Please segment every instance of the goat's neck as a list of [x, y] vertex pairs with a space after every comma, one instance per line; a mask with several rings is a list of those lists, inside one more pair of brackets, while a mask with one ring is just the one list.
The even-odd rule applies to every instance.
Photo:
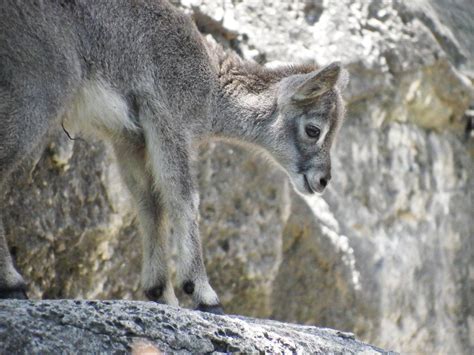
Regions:
[[213, 124], [213, 134], [220, 138], [240, 141], [264, 147], [267, 145], [269, 127], [272, 123], [276, 106], [276, 102], [272, 96], [263, 94], [238, 93], [240, 94], [230, 96], [219, 94], [217, 101], [218, 109]]
[[235, 56], [220, 58], [219, 67], [217, 89], [213, 122], [213, 134], [218, 137], [226, 139], [235, 140], [260, 146], [264, 148], [268, 145], [270, 126], [275, 117], [277, 89], [277, 84], [268, 80], [250, 65], [257, 66], [243, 61]]

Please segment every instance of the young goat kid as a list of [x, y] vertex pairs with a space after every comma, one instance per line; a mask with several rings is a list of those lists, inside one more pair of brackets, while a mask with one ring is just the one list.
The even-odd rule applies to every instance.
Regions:
[[[203, 261], [198, 226], [198, 193], [192, 165], [196, 154], [192, 147], [196, 141], [213, 137], [241, 142], [264, 149], [286, 171], [296, 189], [303, 194], [322, 192], [331, 178], [330, 148], [343, 118], [344, 109], [340, 94], [347, 82], [347, 74], [337, 62], [319, 70], [310, 66], [294, 66], [275, 69], [266, 69], [248, 62], [205, 41], [190, 19], [164, 0], [127, 0], [107, 1], [85, 0], [45, 0], [41, 1], [3, 0], [0, 6], [0, 192], [6, 189], [7, 178], [18, 163], [46, 138], [48, 132], [64, 124], [69, 131], [94, 132], [113, 145], [123, 178], [137, 203], [139, 222], [143, 238], [142, 286], [148, 299], [178, 305], [170, 279], [167, 258], [167, 237], [177, 238], [179, 246], [178, 283], [192, 297], [198, 310], [221, 313], [219, 298], [209, 284]], [[0, 222], [0, 298], [26, 298], [24, 280], [13, 266]]]

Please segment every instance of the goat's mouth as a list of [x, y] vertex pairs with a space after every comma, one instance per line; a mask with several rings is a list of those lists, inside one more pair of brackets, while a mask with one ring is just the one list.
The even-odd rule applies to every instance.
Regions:
[[307, 191], [311, 194], [314, 194], [315, 192], [311, 187], [307, 178], [307, 175], [305, 174], [303, 174], [305, 187]]

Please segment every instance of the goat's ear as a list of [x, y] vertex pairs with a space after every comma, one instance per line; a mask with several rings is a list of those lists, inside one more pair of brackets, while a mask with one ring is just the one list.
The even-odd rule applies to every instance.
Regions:
[[303, 81], [296, 89], [291, 99], [297, 102], [314, 100], [315, 99], [329, 90], [335, 87], [338, 82], [342, 69], [340, 62], [334, 62], [318, 71], [307, 74]]

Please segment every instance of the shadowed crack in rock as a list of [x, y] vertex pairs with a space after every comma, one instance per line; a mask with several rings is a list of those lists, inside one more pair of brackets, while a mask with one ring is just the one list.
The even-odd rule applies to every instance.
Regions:
[[5, 300], [0, 302], [0, 353], [28, 354], [33, 353], [46, 353], [50, 354], [84, 352], [125, 353], [137, 348], [155, 349], [162, 352], [185, 353], [252, 352], [279, 353], [356, 354], [387, 354], [391, 353], [359, 341], [350, 334], [328, 329], [234, 316], [220, 316], [184, 309], [155, 304], [151, 302], [123, 301], [80, 301], [76, 300], [36, 301]]

